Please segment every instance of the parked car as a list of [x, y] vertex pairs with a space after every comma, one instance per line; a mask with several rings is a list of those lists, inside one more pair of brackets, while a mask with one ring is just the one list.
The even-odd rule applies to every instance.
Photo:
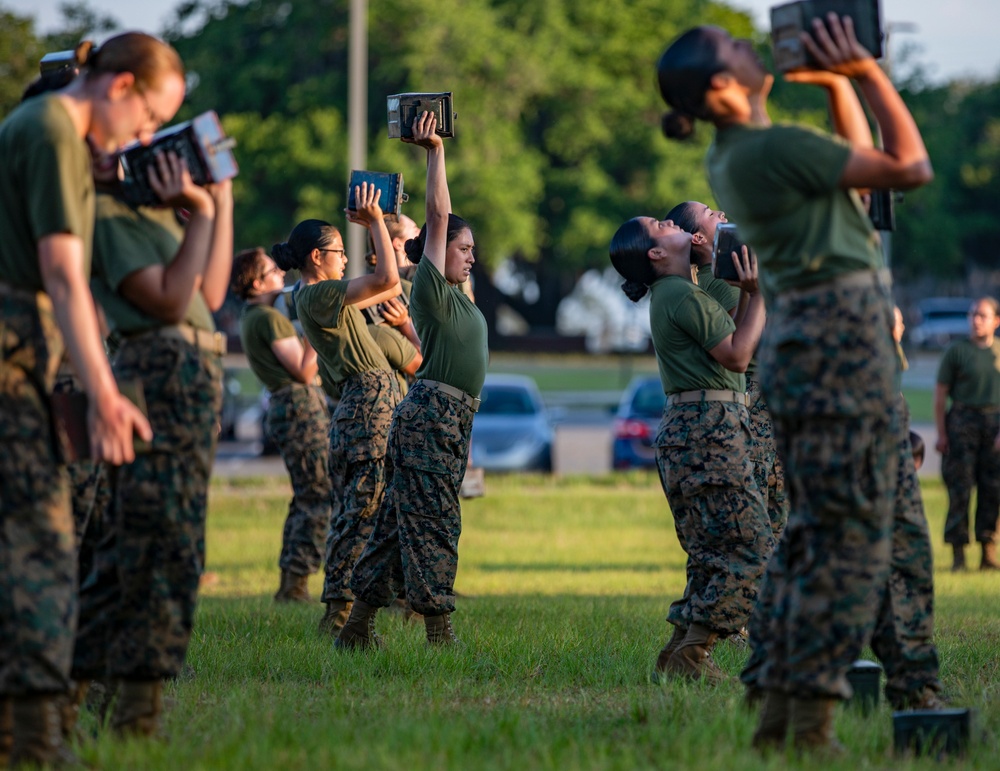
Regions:
[[551, 417], [544, 404], [535, 382], [530, 377], [488, 374], [481, 395], [481, 406], [474, 419], [471, 443], [471, 461], [473, 466], [481, 467], [488, 471], [552, 470], [553, 425]]
[[918, 302], [918, 323], [908, 330], [909, 342], [919, 348], [946, 348], [952, 341], [969, 336], [969, 324], [968, 313], [974, 301], [970, 298], [958, 297], [939, 297], [925, 299]]
[[612, 465], [614, 469], [645, 468], [655, 468], [656, 464], [653, 442], [663, 413], [665, 397], [659, 375], [648, 375], [634, 377], [623, 393], [614, 419], [613, 430]]

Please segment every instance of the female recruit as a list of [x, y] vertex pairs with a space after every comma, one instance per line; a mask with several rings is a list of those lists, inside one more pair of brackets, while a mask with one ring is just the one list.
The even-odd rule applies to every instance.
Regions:
[[82, 73], [64, 90], [27, 99], [0, 124], [0, 236], [5, 244], [0, 257], [0, 329], [0, 433], [4, 446], [0, 456], [0, 642], [0, 765], [12, 743], [12, 763], [54, 763], [67, 758], [56, 713], [59, 698], [68, 690], [76, 612], [75, 548], [68, 486], [49, 401], [58, 362], [67, 351], [90, 402], [87, 416], [92, 457], [117, 464], [133, 459], [132, 431], [149, 440], [149, 424], [118, 390], [103, 348], [94, 303], [88, 285], [94, 214], [94, 191], [86, 139], [109, 153], [138, 138], [148, 139], [160, 124], [174, 115], [184, 96], [183, 67], [175, 51], [161, 41], [137, 32], [111, 37], [99, 50], [83, 48]]
[[332, 488], [328, 472], [329, 438], [329, 416], [323, 391], [315, 383], [318, 367], [316, 352], [308, 342], [302, 343], [290, 319], [274, 307], [275, 299], [283, 292], [285, 274], [261, 248], [241, 251], [234, 259], [231, 286], [235, 294], [246, 302], [240, 317], [241, 342], [251, 369], [270, 394], [265, 421], [265, 432], [278, 448], [289, 474], [293, 492], [284, 526], [279, 566], [281, 572], [280, 585], [274, 599], [279, 602], [309, 602], [308, 577], [319, 570], [322, 563], [326, 531], [329, 525]]
[[765, 635], [767, 650], [760, 683], [767, 693], [755, 741], [756, 746], [783, 746], [790, 728], [797, 747], [824, 747], [832, 745], [834, 706], [851, 693], [845, 674], [872, 634], [876, 606], [869, 599], [885, 585], [889, 568], [889, 534], [897, 472], [896, 360], [891, 334], [892, 306], [875, 237], [855, 188], [913, 188], [931, 179], [930, 162], [917, 128], [894, 88], [867, 51], [857, 43], [850, 19], [815, 20], [812, 35], [803, 34], [803, 43], [823, 68], [855, 79], [882, 130], [885, 151], [862, 147], [797, 126], [771, 126], [765, 103], [772, 81], [748, 41], [736, 40], [720, 28], [698, 27], [683, 34], [662, 55], [657, 66], [661, 94], [674, 111], [664, 118], [664, 132], [673, 139], [690, 135], [696, 118], [712, 122], [718, 131], [706, 162], [714, 195], [758, 254], [770, 319], [759, 354], [761, 382], [774, 422], [791, 502], [782, 548], [787, 564], [776, 587], [778, 608]]
[[92, 286], [117, 346], [113, 367], [117, 382], [141, 394], [155, 435], [148, 449], [110, 475], [111, 500], [109, 522], [94, 556], [96, 569], [81, 589], [80, 621], [72, 671], [77, 682], [108, 677], [119, 684], [110, 724], [120, 734], [156, 736], [161, 720], [163, 682], [181, 673], [192, 631], [199, 581], [205, 565], [205, 524], [209, 481], [215, 454], [222, 397], [222, 356], [226, 353], [225, 336], [216, 332], [211, 313], [224, 302], [232, 260], [233, 195], [228, 181], [206, 188], [195, 185], [183, 159], [170, 152], [159, 155], [149, 172], [150, 184], [163, 206], [132, 206], [117, 183], [117, 160], [95, 157], [94, 166], [98, 186]]
[[742, 290], [749, 296], [742, 314], [734, 321], [724, 307], [691, 281], [692, 236], [669, 221], [640, 216], [620, 226], [610, 245], [611, 263], [626, 280], [622, 289], [633, 302], [650, 292], [650, 325], [667, 406], [655, 441], [660, 480], [669, 502], [679, 541], [688, 556], [686, 594], [671, 605], [667, 620], [674, 626], [673, 636], [657, 657], [656, 671], [719, 683], [727, 678], [709, 656], [717, 639], [739, 632], [747, 623], [773, 542], [763, 495], [755, 480], [751, 460], [753, 449], [744, 373], [759, 340], [764, 320], [763, 300], [758, 290], [756, 267], [746, 250], [737, 264]]
[[294, 228], [287, 242], [275, 245], [270, 252], [280, 270], [297, 269], [301, 272], [300, 288], [293, 293], [294, 310], [312, 347], [317, 351], [319, 371], [325, 391], [339, 400], [329, 427], [329, 475], [333, 498], [326, 543], [323, 601], [327, 608], [319, 624], [320, 632], [336, 636], [347, 619], [353, 598], [350, 585], [351, 571], [372, 531], [375, 514], [385, 489], [384, 459], [391, 415], [400, 397], [393, 370], [367, 330], [361, 309], [398, 295], [400, 290], [395, 258], [378, 201], [381, 193], [366, 183], [356, 190], [358, 210], [346, 212], [350, 221], [369, 228], [378, 255], [374, 272], [351, 280], [343, 279], [347, 262], [341, 235], [331, 224], [317, 220], [304, 220]]
[[468, 278], [475, 259], [472, 231], [465, 221], [451, 213], [442, 139], [435, 133], [437, 118], [425, 112], [413, 122], [413, 142], [427, 149], [427, 221], [418, 238], [407, 241], [406, 254], [417, 265], [411, 293], [411, 314], [422, 345], [423, 360], [416, 381], [394, 414], [389, 444], [392, 475], [372, 535], [354, 571], [352, 586], [356, 600], [349, 619], [336, 642], [339, 647], [369, 647], [377, 642], [373, 629], [377, 609], [391, 605], [403, 587], [411, 608], [425, 617], [427, 640], [434, 645], [455, 641], [449, 617], [455, 608], [454, 582], [456, 577], [461, 519], [459, 491], [467, 463], [472, 423], [488, 364], [487, 329], [483, 315], [459, 288]]

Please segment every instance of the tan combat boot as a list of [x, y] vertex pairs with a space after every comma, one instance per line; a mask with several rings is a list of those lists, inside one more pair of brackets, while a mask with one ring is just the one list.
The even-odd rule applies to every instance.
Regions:
[[153, 737], [158, 734], [160, 727], [160, 718], [162, 711], [162, 680], [143, 681], [137, 680], [121, 680], [112, 714], [111, 729], [120, 736]]
[[797, 751], [819, 752], [830, 755], [838, 755], [844, 752], [844, 747], [837, 741], [834, 731], [834, 715], [839, 700], [832, 698], [822, 698], [802, 699], [794, 698], [790, 704], [790, 727], [793, 737], [793, 746]]
[[11, 709], [12, 744], [10, 755], [11, 768], [42, 766], [77, 766], [79, 761], [63, 742], [60, 702], [65, 696], [54, 694], [34, 694], [36, 695], [14, 697], [10, 699]]
[[1000, 570], [1000, 564], [997, 560], [996, 549], [996, 544], [992, 542], [982, 542], [982, 556], [980, 566], [980, 571], [987, 571]]
[[374, 631], [376, 617], [379, 607], [369, 604], [362, 600], [356, 598], [351, 608], [349, 617], [340, 632], [333, 646], [340, 649], [366, 649], [381, 646], [381, 639]]
[[312, 601], [308, 588], [308, 576], [295, 574], [288, 571], [282, 570], [279, 589], [274, 596], [275, 602], [296, 602], [307, 603]]
[[755, 749], [763, 751], [770, 750], [780, 750], [784, 747], [789, 726], [791, 700], [786, 694], [774, 691], [765, 691], [758, 725], [752, 740], [752, 745]]
[[711, 657], [711, 652], [719, 636], [718, 634], [707, 627], [694, 623], [688, 630], [684, 638], [666, 661], [665, 672], [693, 679], [703, 679], [713, 685], [725, 683], [730, 679], [718, 666]]
[[426, 635], [428, 643], [432, 645], [453, 645], [459, 643], [450, 622], [450, 612], [435, 616], [424, 616]]
[[345, 625], [350, 615], [353, 603], [351, 601], [341, 599], [327, 602], [325, 612], [318, 625], [318, 631], [322, 634], [333, 637], [337, 637]]
[[667, 662], [671, 656], [683, 640], [687, 633], [688, 629], [674, 624], [672, 635], [658, 654], [651, 677], [653, 684], [659, 684], [662, 680], [663, 676], [667, 671]]
[[953, 559], [952, 572], [961, 572], [966, 570], [965, 549], [964, 544], [952, 544], [953, 552]]
[[60, 701], [60, 713], [63, 738], [68, 742], [76, 738], [76, 728], [81, 707], [86, 699], [90, 684], [90, 680], [81, 680], [74, 683], [70, 690]]

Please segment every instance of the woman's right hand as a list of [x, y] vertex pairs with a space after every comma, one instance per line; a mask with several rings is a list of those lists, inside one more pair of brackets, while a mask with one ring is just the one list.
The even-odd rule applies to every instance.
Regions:
[[404, 142], [416, 144], [429, 150], [443, 146], [443, 139], [436, 133], [437, 123], [437, 119], [435, 114], [425, 110], [419, 117], [415, 119], [412, 128], [413, 136], [401, 138]]
[[149, 165], [148, 174], [150, 186], [163, 203], [174, 208], [181, 208], [211, 216], [214, 212], [214, 201], [210, 192], [194, 183], [186, 164], [186, 160], [172, 151], [156, 154], [156, 164]]
[[800, 37], [807, 50], [815, 57], [821, 69], [851, 78], [864, 77], [879, 66], [871, 54], [857, 40], [852, 19], [848, 16], [840, 17], [831, 12], [827, 15], [826, 22], [819, 18], [813, 19], [813, 33], [802, 32]]
[[355, 186], [355, 202], [357, 207], [355, 210], [345, 209], [348, 221], [369, 228], [383, 218], [383, 213], [379, 204], [381, 190], [374, 185], [363, 181], [360, 186]]

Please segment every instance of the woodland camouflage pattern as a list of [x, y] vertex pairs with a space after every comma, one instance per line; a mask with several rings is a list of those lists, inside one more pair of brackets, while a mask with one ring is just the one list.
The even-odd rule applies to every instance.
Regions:
[[992, 542], [996, 540], [997, 523], [1000, 510], [1000, 453], [994, 449], [994, 443], [1000, 429], [1000, 410], [984, 410], [953, 403], [946, 416], [946, 428], [948, 439], [948, 452], [942, 456], [941, 468], [943, 480], [947, 488], [949, 501], [944, 536], [945, 543], [963, 545], [969, 544], [969, 507], [972, 488], [976, 487], [977, 498], [974, 535], [978, 542]]
[[655, 444], [660, 480], [669, 502], [680, 544], [688, 556], [685, 597], [671, 605], [667, 621], [684, 629], [698, 623], [726, 636], [740, 630], [747, 622], [757, 599], [758, 587], [774, 543], [764, 498], [755, 481], [748, 411], [734, 403], [708, 402], [669, 406], [661, 422]]
[[329, 473], [329, 417], [323, 393], [318, 387], [295, 383], [271, 395], [265, 420], [265, 432], [278, 448], [289, 474], [293, 492], [284, 526], [279, 568], [296, 575], [308, 575], [319, 571], [324, 555], [324, 541], [330, 519], [332, 488]]
[[404, 587], [407, 601], [416, 612], [429, 617], [455, 611], [454, 583], [457, 572], [461, 517], [459, 492], [468, 461], [469, 446], [474, 412], [460, 401], [427, 386], [418, 380], [396, 410], [389, 439], [389, 459], [386, 464], [391, 480], [378, 514], [374, 533], [355, 569], [352, 584], [355, 595], [372, 605], [385, 607], [393, 602]]
[[325, 578], [322, 599], [324, 603], [336, 600], [353, 600], [351, 589], [351, 573], [374, 528], [375, 516], [385, 491], [386, 478], [385, 463], [386, 448], [393, 411], [401, 399], [394, 373], [384, 370], [376, 370], [351, 376], [341, 384], [341, 397], [330, 424], [329, 475], [333, 493], [331, 513], [325, 555]]
[[75, 539], [68, 480], [52, 423], [48, 398], [64, 348], [47, 297], [8, 289], [0, 295], [0, 507], [0, 635], [0, 696], [6, 697], [43, 692], [63, 692], [69, 689], [69, 672], [77, 614]]

